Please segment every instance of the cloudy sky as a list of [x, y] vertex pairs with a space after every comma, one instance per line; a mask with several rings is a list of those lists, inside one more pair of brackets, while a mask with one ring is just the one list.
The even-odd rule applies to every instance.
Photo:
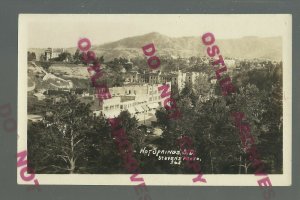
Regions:
[[114, 14], [96, 15], [28, 15], [20, 15], [20, 29], [24, 29], [21, 36], [23, 40], [27, 40], [27, 44], [29, 48], [65, 47], [75, 47], [79, 39], [83, 37], [87, 37], [91, 40], [92, 44], [101, 44], [114, 41], [128, 37], [146, 34], [152, 32], [157, 32], [171, 37], [194, 36], [200, 36], [206, 32], [210, 32], [214, 33], [215, 37], [220, 39], [237, 38], [248, 36], [270, 37], [275, 36], [281, 36], [286, 34], [286, 30], [290, 28], [291, 17], [288, 15], [206, 15], [171, 15], [167, 14], [161, 15], [116, 15]]

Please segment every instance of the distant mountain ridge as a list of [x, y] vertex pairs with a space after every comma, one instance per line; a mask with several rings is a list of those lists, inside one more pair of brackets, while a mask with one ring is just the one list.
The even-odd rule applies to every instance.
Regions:
[[[197, 37], [181, 37], [175, 38], [166, 36], [156, 32], [152, 32], [144, 35], [125, 38], [114, 42], [107, 43], [100, 45], [92, 45], [92, 48], [98, 57], [103, 56], [106, 61], [119, 57], [131, 58], [136, 57], [143, 57], [142, 48], [143, 46], [152, 42], [155, 44], [158, 56], [170, 56], [183, 57], [199, 56], [201, 57], [206, 56], [205, 48], [201, 40], [201, 36]], [[282, 41], [281, 37], [273, 37], [263, 38], [250, 36], [237, 39], [220, 39], [216, 38], [216, 43], [220, 48], [221, 54], [225, 57], [247, 59], [268, 59], [278, 61], [282, 60]], [[68, 48], [67, 50], [73, 54], [76, 50], [75, 46], [74, 48]]]

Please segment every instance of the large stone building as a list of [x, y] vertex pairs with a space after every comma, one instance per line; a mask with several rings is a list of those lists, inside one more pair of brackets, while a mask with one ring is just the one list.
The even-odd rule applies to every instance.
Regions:
[[184, 74], [181, 70], [177, 70], [179, 71], [165, 73], [159, 72], [161, 71], [146, 73], [140, 73], [136, 71], [126, 73], [125, 84], [135, 84], [139, 83], [141, 84], [145, 83], [154, 84], [163, 84], [170, 81], [173, 86], [175, 85], [178, 87], [179, 91], [182, 90], [187, 83], [194, 84], [195, 84], [196, 78], [201, 75], [205, 75], [204, 74], [197, 72], [184, 72]]
[[[155, 118], [155, 114], [156, 110], [162, 106], [162, 100], [160, 96], [160, 92], [157, 88], [163, 84], [139, 84], [137, 85], [131, 85], [120, 87], [115, 87], [109, 88], [112, 98], [103, 101], [100, 105], [95, 108], [93, 112], [95, 116], [103, 115], [108, 118], [117, 117], [122, 111], [127, 110], [131, 115], [136, 117], [140, 121], [144, 121]], [[171, 91], [171, 83], [167, 82], [170, 86]]]

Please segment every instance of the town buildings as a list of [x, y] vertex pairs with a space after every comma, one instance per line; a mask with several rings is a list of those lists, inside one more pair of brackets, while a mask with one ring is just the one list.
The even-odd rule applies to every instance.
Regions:
[[[105, 100], [99, 105], [92, 107], [94, 115], [97, 116], [102, 115], [109, 118], [117, 117], [122, 111], [127, 110], [131, 115], [136, 117], [138, 121], [144, 122], [145, 124], [150, 122], [151, 120], [156, 121], [155, 114], [156, 110], [162, 106], [162, 100], [159, 92], [157, 88], [163, 84], [137, 84], [135, 85], [129, 85], [121, 87], [116, 87], [108, 88], [113, 98]], [[165, 83], [171, 85], [170, 81]], [[94, 98], [94, 99], [96, 103], [96, 98]]]
[[105, 117], [112, 118], [118, 116], [123, 110], [127, 110], [131, 115], [136, 117], [140, 121], [144, 121], [155, 118], [156, 109], [160, 108], [163, 104], [158, 87], [164, 84], [170, 84], [170, 91], [172, 86], [177, 86], [180, 92], [184, 88], [185, 84], [195, 84], [197, 77], [202, 76], [206, 76], [205, 74], [197, 72], [187, 72], [183, 73], [180, 69], [179, 71], [173, 72], [163, 73], [159, 71], [155, 72], [145, 73], [141, 73], [134, 71], [125, 74], [125, 85], [122, 87], [116, 87], [108, 88], [113, 98], [102, 101], [104, 102], [98, 106], [94, 107], [93, 112], [95, 116], [104, 115]]
[[49, 48], [45, 50], [45, 60], [48, 61], [51, 59], [58, 58], [61, 53], [65, 52], [65, 49], [63, 48]]
[[[81, 86], [79, 88], [77, 84], [58, 78], [62, 74], [53, 75], [54, 72], [51, 67], [50, 73], [44, 72], [46, 75], [42, 79], [45, 84], [46, 91], [40, 94], [33, 95], [40, 100], [50, 97], [55, 101], [59, 101], [59, 98], [64, 94], [74, 94], [85, 103], [92, 103], [91, 109], [95, 117], [96, 116], [104, 116], [107, 118], [117, 117], [122, 111], [126, 110], [139, 121], [146, 124], [152, 121], [156, 121], [155, 113], [163, 104], [158, 87], [164, 84], [170, 84], [170, 90], [175, 86], [180, 91], [184, 88], [187, 83], [192, 85], [196, 83], [197, 77], [202, 76], [207, 76], [206, 74], [197, 72], [183, 72], [180, 70], [170, 72], [154, 71], [141, 73], [137, 71], [130, 71], [122, 74], [124, 78], [124, 86], [120, 87], [110, 87], [109, 90], [112, 98], [104, 100], [99, 104], [93, 88]], [[47, 59], [51, 59], [65, 50], [61, 49], [60, 51], [48, 48], [45, 54]], [[85, 67], [75, 67], [63, 67], [69, 70], [67, 74], [74, 74], [73, 70], [79, 73], [81, 68], [84, 74]], [[42, 70], [40, 67], [34, 66], [34, 69], [38, 69]], [[81, 78], [81, 72], [77, 75]], [[80, 89], [83, 91], [75, 91]]]
[[195, 84], [197, 77], [201, 76], [205, 76], [205, 74], [204, 73], [194, 72], [183, 72], [180, 70], [176, 71], [170, 72], [163, 72], [159, 71], [147, 73], [140, 73], [136, 71], [129, 72], [125, 74], [125, 84], [146, 84], [144, 83], [153, 84], [163, 84], [169, 82], [174, 86], [177, 86], [180, 92], [183, 88], [184, 88], [185, 84]]

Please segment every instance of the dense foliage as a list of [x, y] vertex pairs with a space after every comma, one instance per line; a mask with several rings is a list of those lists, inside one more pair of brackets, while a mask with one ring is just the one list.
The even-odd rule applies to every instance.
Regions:
[[[179, 120], [168, 119], [168, 111], [162, 108], [156, 112], [157, 121], [156, 128], [160, 128], [163, 132], [160, 138], [149, 142], [146, 137], [146, 129], [139, 128], [138, 121], [127, 112], [122, 112], [119, 117], [123, 127], [135, 151], [134, 157], [142, 162], [142, 173], [194, 173], [184, 167], [183, 163], [179, 165], [172, 165], [168, 162], [159, 161], [154, 157], [144, 157], [139, 152], [143, 147], [173, 150], [179, 150], [177, 139], [184, 134], [192, 139], [194, 148], [201, 159], [201, 166], [203, 173], [222, 173], [226, 174], [253, 173], [254, 171], [246, 154], [242, 147], [237, 128], [235, 127], [231, 116], [233, 112], [244, 112], [248, 122], [262, 161], [266, 163], [268, 173], [282, 173], [282, 140], [283, 136], [282, 97], [282, 63], [274, 64], [270, 62], [255, 63], [241, 62], [240, 69], [231, 73], [232, 80], [237, 89], [236, 93], [226, 97], [222, 96], [219, 90], [219, 85], [210, 82], [212, 69], [208, 68], [203, 71], [206, 75], [197, 79], [194, 85], [187, 85], [179, 92], [178, 88], [173, 87], [171, 96], [175, 99], [182, 116]], [[105, 117], [94, 117], [91, 112], [89, 104], [82, 103], [73, 96], [67, 96], [62, 101], [54, 103], [50, 101], [37, 107], [39, 113], [47, 113], [45, 119], [41, 122], [29, 124], [28, 133], [29, 166], [35, 169], [35, 173], [126, 173], [125, 169], [111, 135], [111, 129]], [[111, 66], [121, 66], [120, 62], [128, 63], [128, 60], [116, 60], [106, 64], [111, 70], [118, 71]], [[191, 59], [190, 63], [194, 63], [195, 66], [200, 65], [197, 59]], [[34, 106], [29, 109], [34, 110]], [[138, 59], [132, 61], [137, 62]]]

